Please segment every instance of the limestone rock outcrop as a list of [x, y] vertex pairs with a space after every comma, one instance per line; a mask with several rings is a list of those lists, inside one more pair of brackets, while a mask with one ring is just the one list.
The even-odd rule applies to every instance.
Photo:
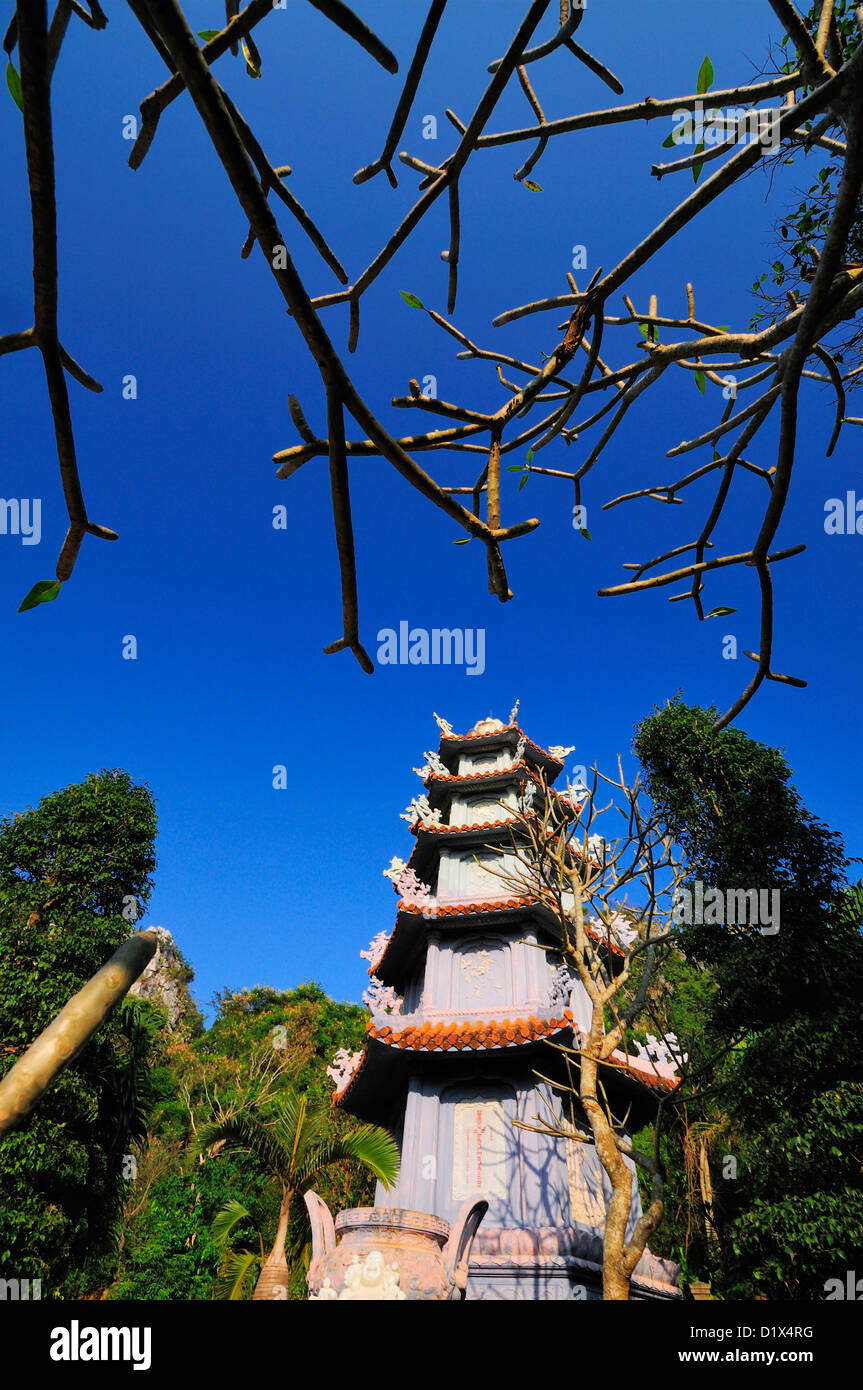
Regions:
[[189, 994], [188, 983], [191, 972], [176, 944], [170, 931], [162, 926], [147, 928], [159, 940], [156, 953], [141, 976], [129, 990], [130, 994], [156, 1004], [166, 1011], [168, 1018], [168, 1027], [173, 1031], [194, 1007]]

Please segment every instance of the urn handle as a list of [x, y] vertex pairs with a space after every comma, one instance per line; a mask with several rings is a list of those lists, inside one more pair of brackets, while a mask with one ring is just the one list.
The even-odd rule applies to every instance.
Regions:
[[479, 1225], [488, 1209], [488, 1202], [483, 1199], [471, 1202], [469, 1198], [461, 1207], [450, 1235], [443, 1252], [450, 1299], [459, 1296], [464, 1299], [468, 1276], [468, 1266], [472, 1245]]
[[336, 1234], [332, 1215], [325, 1201], [311, 1189], [304, 1194], [304, 1199], [309, 1215], [312, 1232], [313, 1256], [314, 1261], [325, 1255], [336, 1246]]

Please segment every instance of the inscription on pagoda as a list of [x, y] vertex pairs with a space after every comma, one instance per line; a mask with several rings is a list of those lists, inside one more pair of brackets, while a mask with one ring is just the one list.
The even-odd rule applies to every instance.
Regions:
[[457, 1103], [454, 1108], [452, 1199], [460, 1202], [479, 1193], [489, 1199], [504, 1199], [506, 1195], [506, 1136], [504, 1107], [500, 1100], [481, 1097]]

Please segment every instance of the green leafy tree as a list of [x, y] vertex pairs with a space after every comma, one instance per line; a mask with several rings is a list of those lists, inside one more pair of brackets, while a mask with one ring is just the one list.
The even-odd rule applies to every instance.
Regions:
[[272, 1205], [264, 1192], [265, 1180], [251, 1157], [238, 1153], [223, 1154], [218, 1163], [189, 1164], [189, 1151], [152, 1139], [128, 1197], [124, 1246], [118, 1276], [106, 1291], [110, 1301], [209, 1301], [224, 1253], [210, 1231], [213, 1214], [237, 1191], [243, 1191], [252, 1210], [261, 1213], [260, 1220], [273, 1220]]
[[791, 771], [781, 753], [734, 728], [714, 730], [715, 711], [689, 707], [678, 697], [637, 726], [635, 745], [654, 804], [685, 851], [694, 878], [719, 889], [779, 889], [782, 917], [777, 934], [762, 934], [758, 925], [684, 924], [678, 939], [688, 961], [707, 968], [716, 987], [705, 1006], [705, 1030], [731, 1049], [714, 1099], [719, 1107], [694, 1117], [710, 1133], [713, 1158], [705, 1207], [721, 1253], [713, 1268], [721, 1288], [730, 1297], [821, 1298], [828, 1278], [841, 1276], [863, 1241], [863, 1193], [859, 1143], [863, 1120], [863, 1031], [859, 1003], [863, 987], [861, 887], [848, 887], [842, 837], [814, 817], [791, 784]]
[[[213, 1115], [214, 1103], [227, 1109], [242, 1105], [254, 1077], [266, 1079], [269, 1093], [276, 1102], [283, 1090], [298, 1089], [327, 1112], [327, 1130], [337, 1136], [350, 1130], [353, 1122], [331, 1106], [332, 1084], [325, 1071], [340, 1047], [353, 1051], [362, 1046], [368, 1014], [361, 1006], [334, 1001], [314, 982], [284, 992], [262, 984], [245, 990], [223, 990], [217, 998], [217, 1015], [208, 1029], [196, 1035], [184, 1028], [156, 1036], [150, 1077], [155, 1094], [147, 1139], [134, 1184], [129, 1184], [119, 1271], [107, 1294], [112, 1299], [199, 1300], [221, 1295], [227, 1249], [254, 1248], [262, 1262], [278, 1225], [280, 1198], [269, 1169], [251, 1152], [225, 1148], [215, 1161], [201, 1161], [197, 1134]], [[347, 1160], [323, 1170], [315, 1188], [334, 1211], [371, 1203], [374, 1179], [368, 1168]], [[303, 1297], [304, 1253], [308, 1237], [304, 1204], [297, 1202], [285, 1244], [291, 1276], [290, 1296]], [[248, 1224], [221, 1240], [214, 1219], [229, 1202], [240, 1198], [250, 1214]], [[240, 1281], [235, 1297], [251, 1296], [252, 1275]]]
[[[703, 1202], [701, 1148], [714, 1143], [717, 1124], [727, 1118], [713, 1097], [728, 1064], [720, 1042], [708, 1027], [717, 986], [711, 971], [699, 962], [688, 960], [676, 941], [666, 950], [659, 978], [649, 987], [647, 1003], [649, 1027], [633, 1031], [630, 1041], [645, 1042], [647, 1030], [661, 1036], [675, 1033], [695, 1074], [688, 1088], [695, 1096], [667, 1109], [660, 1139], [660, 1153], [665, 1179], [665, 1207], [662, 1223], [650, 1239], [652, 1253], [681, 1263], [683, 1288], [693, 1279], [709, 1276], [714, 1253], [714, 1241]], [[653, 1123], [632, 1138], [637, 1149], [652, 1154], [656, 1140]], [[643, 1203], [650, 1198], [650, 1187], [641, 1168], [638, 1173]]]
[[[129, 936], [152, 890], [156, 820], [153, 798], [146, 785], [135, 785], [126, 772], [103, 771], [42, 799], [38, 806], [0, 820], [0, 1074], [4, 1074], [71, 998]], [[44, 1296], [75, 1296], [108, 1281], [115, 1262], [124, 1193], [126, 1160], [144, 1135], [148, 1101], [148, 1053], [154, 1025], [145, 1005], [129, 999], [119, 1007], [60, 1076], [32, 1114], [0, 1143], [0, 1274], [41, 1279]]]

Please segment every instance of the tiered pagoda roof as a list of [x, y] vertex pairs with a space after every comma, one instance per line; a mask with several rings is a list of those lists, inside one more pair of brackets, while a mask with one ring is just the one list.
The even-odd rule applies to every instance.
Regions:
[[[509, 1063], [500, 1055], [514, 1048], [538, 1051], [549, 1040], [574, 1049], [584, 1045], [586, 1038], [569, 1008], [552, 1008], [521, 1018], [447, 1020], [418, 1022], [394, 1016], [391, 1023], [372, 1019], [368, 1025], [366, 1044], [359, 1064], [334, 1097], [334, 1103], [367, 1120], [379, 1122], [386, 1111], [388, 1095], [397, 1088], [415, 1066], [416, 1055], [422, 1053], [432, 1067], [441, 1063], [445, 1054], [469, 1052], [483, 1053], [484, 1068], [501, 1061], [505, 1070]], [[647, 1070], [636, 1059], [617, 1048], [602, 1066], [602, 1081], [607, 1090], [613, 1077], [616, 1088], [636, 1127], [648, 1121], [654, 1109], [651, 1094], [675, 1089], [677, 1082], [653, 1069]]]

